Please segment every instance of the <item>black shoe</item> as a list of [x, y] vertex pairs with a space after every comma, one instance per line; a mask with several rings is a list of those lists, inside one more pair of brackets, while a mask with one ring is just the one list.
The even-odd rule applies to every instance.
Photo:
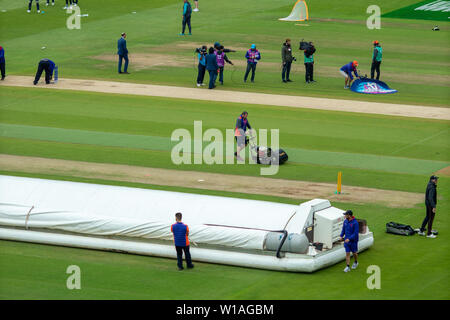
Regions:
[[253, 83], [254, 83], [254, 80], [250, 81]]
[[223, 82], [220, 82], [221, 85], [223, 85]]
[[287, 81], [286, 80], [282, 80], [283, 83], [287, 83]]
[[194, 267], [194, 266], [192, 263], [191, 265], [186, 267], [189, 269], [193, 269]]
[[5, 78], [6, 77], [2, 77], [1, 80], [3, 81]]
[[32, 83], [35, 85], [37, 85], [37, 82], [35, 81]]
[[120, 71], [117, 73], [121, 74], [124, 73]]
[[180, 271], [184, 270], [183, 266], [182, 268], [178, 268], [179, 272]]
[[287, 82], [294, 82], [292, 80], [288, 79]]

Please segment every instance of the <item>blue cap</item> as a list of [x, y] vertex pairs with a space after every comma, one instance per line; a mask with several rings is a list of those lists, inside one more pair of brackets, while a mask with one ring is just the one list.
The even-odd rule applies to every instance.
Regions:
[[254, 45], [253, 43], [251, 46], [251, 49], [255, 49], [256, 47], [255, 43]]
[[219, 42], [215, 42], [214, 45], [214, 47], [220, 47], [220, 43]]

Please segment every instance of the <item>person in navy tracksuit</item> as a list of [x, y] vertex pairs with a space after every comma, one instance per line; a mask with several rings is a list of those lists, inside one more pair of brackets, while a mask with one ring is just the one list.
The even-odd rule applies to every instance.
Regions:
[[212, 89], [216, 87], [215, 85], [215, 81], [217, 77], [218, 69], [217, 59], [215, 54], [214, 53], [214, 48], [210, 47], [208, 53], [208, 55], [206, 55], [206, 70], [208, 70], [209, 74], [209, 89]]
[[[117, 54], [119, 55], [118, 68], [118, 73], [121, 74], [129, 74], [127, 70], [129, 61], [128, 56], [128, 51], [125, 38], [126, 38], [126, 34], [124, 31], [121, 35], [121, 37], [118, 41], [118, 50]], [[124, 59], [125, 63], [123, 72], [121, 71], [122, 67], [122, 59]]]
[[0, 48], [0, 64], [1, 80], [4, 80], [6, 75], [5, 72], [5, 57], [4, 53], [5, 53], [4, 49], [1, 45]]
[[179, 212], [175, 214], [176, 219], [176, 223], [171, 225], [171, 231], [174, 235], [174, 239], [177, 255], [177, 264], [179, 270], [183, 270], [183, 264], [182, 257], [184, 252], [188, 269], [195, 267], [192, 263], [189, 248], [189, 229], [187, 225], [181, 222], [182, 218], [182, 214]]
[[247, 111], [243, 111], [239, 117], [237, 118], [235, 128], [235, 139], [237, 143], [237, 150], [235, 153], [236, 158], [240, 161], [241, 161], [245, 160], [240, 157], [240, 155], [241, 151], [248, 145], [249, 141], [248, 137], [246, 137], [245, 133], [247, 129], [252, 129], [248, 120], [248, 113]]
[[341, 234], [340, 233], [341, 240], [344, 240], [344, 245], [346, 253], [346, 267], [343, 272], [350, 272], [350, 252], [353, 253], [354, 258], [354, 262], [351, 269], [356, 269], [358, 265], [358, 256], [357, 251], [358, 253], [359, 229], [359, 225], [351, 210], [348, 210], [344, 213], [345, 217]]
[[50, 80], [52, 79], [54, 68], [55, 70], [55, 63], [49, 59], [41, 59], [39, 63], [37, 72], [35, 76], [33, 83], [36, 86], [41, 76], [43, 71], [45, 71], [45, 80], [46, 84], [50, 84]]

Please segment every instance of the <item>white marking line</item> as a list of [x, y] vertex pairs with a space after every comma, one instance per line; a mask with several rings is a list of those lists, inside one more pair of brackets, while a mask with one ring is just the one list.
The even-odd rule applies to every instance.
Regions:
[[397, 154], [397, 153], [413, 146], [429, 140], [442, 134], [448, 131], [448, 128], [437, 133], [423, 139], [410, 144], [400, 148], [397, 150], [391, 153], [392, 154]]

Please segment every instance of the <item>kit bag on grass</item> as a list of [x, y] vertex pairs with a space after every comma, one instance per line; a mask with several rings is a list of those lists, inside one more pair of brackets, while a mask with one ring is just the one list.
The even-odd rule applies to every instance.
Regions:
[[400, 235], [405, 235], [407, 236], [416, 234], [413, 228], [411, 226], [393, 222], [390, 222], [386, 224], [386, 232], [389, 233]]

